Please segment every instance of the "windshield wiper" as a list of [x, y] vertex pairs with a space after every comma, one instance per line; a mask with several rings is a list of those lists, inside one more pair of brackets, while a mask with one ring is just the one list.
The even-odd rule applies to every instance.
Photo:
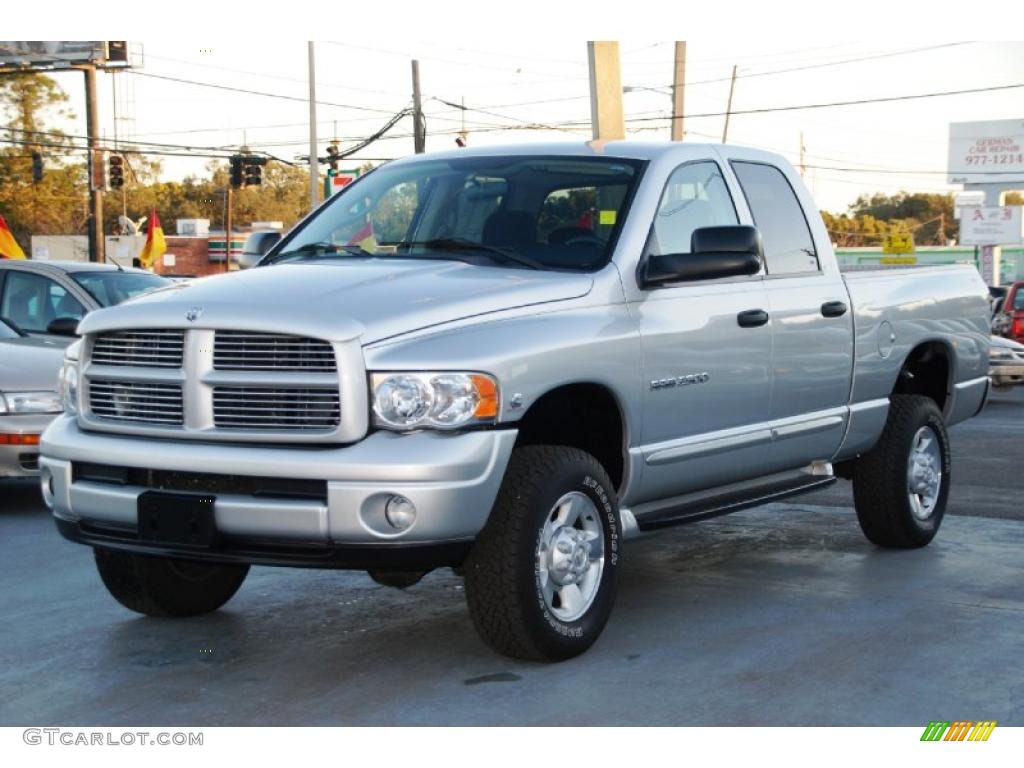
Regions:
[[342, 253], [349, 255], [372, 257], [376, 255], [357, 245], [340, 245], [328, 242], [315, 242], [306, 244], [293, 249], [284, 251], [266, 257], [259, 262], [258, 266], [266, 266], [295, 258], [301, 258], [307, 256], [319, 254], [335, 254]]
[[[439, 251], [462, 252], [475, 252], [483, 254], [501, 263], [512, 262], [533, 269], [541, 270], [545, 268], [541, 263], [516, 253], [508, 249], [459, 238], [437, 238], [428, 240], [416, 241], [401, 241], [393, 244], [396, 248], [421, 247]], [[393, 245], [389, 243], [385, 245]]]

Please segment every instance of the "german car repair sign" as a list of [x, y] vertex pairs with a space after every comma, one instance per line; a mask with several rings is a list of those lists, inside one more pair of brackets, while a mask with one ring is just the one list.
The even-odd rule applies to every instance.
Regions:
[[948, 183], [1002, 183], [1014, 181], [1024, 181], [1024, 119], [958, 123], [950, 123], [948, 174]]

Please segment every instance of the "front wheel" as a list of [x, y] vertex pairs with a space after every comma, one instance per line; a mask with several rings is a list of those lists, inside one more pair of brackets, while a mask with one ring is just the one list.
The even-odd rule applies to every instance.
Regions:
[[552, 661], [574, 657], [591, 646], [605, 626], [614, 602], [616, 573], [620, 557], [620, 526], [615, 492], [606, 473], [594, 457], [578, 449], [560, 446], [525, 446], [514, 451], [495, 506], [465, 565], [466, 598], [474, 625], [483, 639], [498, 652], [516, 658]]
[[856, 511], [863, 532], [870, 541], [881, 547], [908, 548], [925, 546], [935, 537], [944, 515], [951, 480], [951, 456], [949, 440], [941, 413], [932, 398], [916, 395], [898, 395], [892, 397], [887, 421], [881, 437], [873, 449], [857, 460], [854, 471], [853, 486]]
[[144, 556], [98, 548], [94, 550], [97, 569], [104, 584], [113, 597], [128, 609], [149, 616], [182, 617], [209, 613], [221, 607], [237, 592], [249, 570], [249, 565], [210, 564], [166, 558]]

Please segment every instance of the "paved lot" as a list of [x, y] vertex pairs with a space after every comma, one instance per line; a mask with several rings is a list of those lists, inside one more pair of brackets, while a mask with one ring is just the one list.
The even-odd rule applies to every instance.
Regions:
[[448, 571], [436, 572], [405, 593], [375, 586], [364, 574], [255, 568], [236, 598], [218, 615], [178, 621], [136, 618], [105, 595], [87, 549], [60, 540], [30, 484], [0, 482], [0, 691], [0, 725], [173, 723], [182, 725], [315, 724], [464, 724], [915, 725], [938, 719], [995, 719], [1002, 725], [1024, 725], [1024, 557], [1024, 391], [997, 395], [982, 417], [954, 429], [955, 477], [949, 517], [933, 546], [913, 552], [884, 552], [869, 545], [860, 534], [844, 487], [629, 542], [618, 600], [610, 625], [595, 647], [581, 658], [555, 666], [518, 663], [494, 655], [475, 637], [464, 605], [460, 580]]

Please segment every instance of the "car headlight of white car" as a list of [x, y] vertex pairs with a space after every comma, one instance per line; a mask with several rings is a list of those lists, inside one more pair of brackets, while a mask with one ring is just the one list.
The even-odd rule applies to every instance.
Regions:
[[81, 348], [81, 342], [77, 341], [66, 349], [65, 357], [58, 378], [57, 389], [64, 411], [70, 414], [77, 414], [78, 390], [78, 384], [79, 352]]
[[369, 375], [374, 426], [396, 430], [406, 430], [427, 428], [450, 429], [495, 422], [499, 412], [499, 387], [493, 376], [472, 372], [388, 372]]
[[63, 409], [61, 405], [61, 399], [57, 392], [51, 391], [30, 391], [28, 392], [12, 392], [0, 393], [0, 414], [33, 414], [60, 413]]

